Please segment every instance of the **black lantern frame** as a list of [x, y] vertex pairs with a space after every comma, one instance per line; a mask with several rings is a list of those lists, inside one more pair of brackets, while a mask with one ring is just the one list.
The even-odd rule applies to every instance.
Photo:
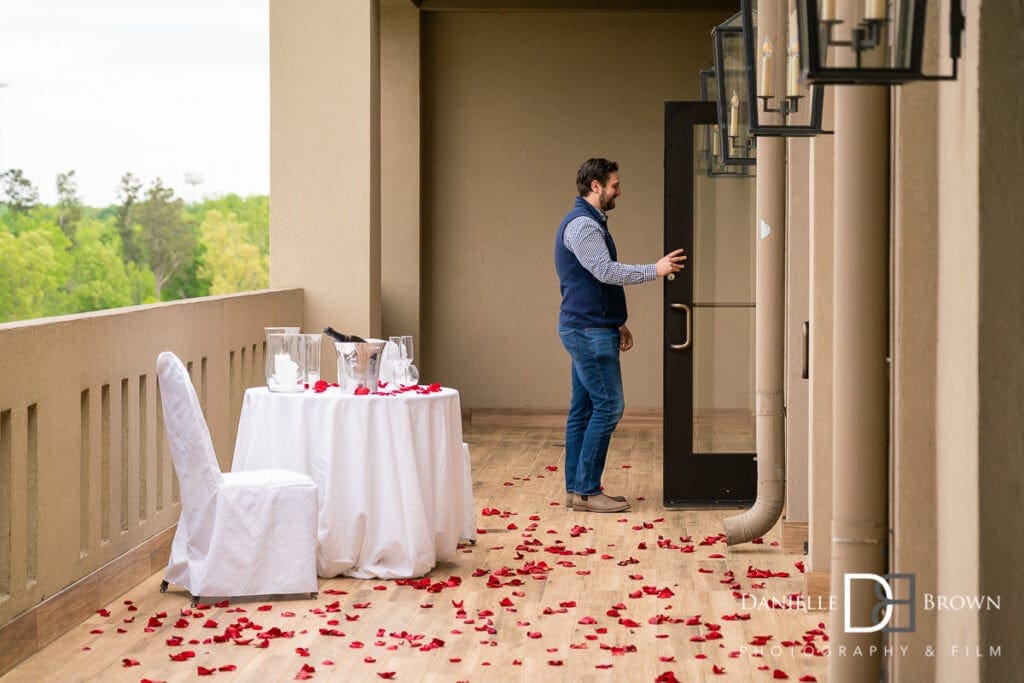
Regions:
[[744, 63], [743, 33], [741, 14], [737, 13], [712, 30], [715, 63], [714, 67], [717, 92], [716, 102], [721, 141], [722, 163], [729, 165], [756, 165], [756, 138], [750, 130], [750, 108], [746, 67]]
[[[822, 114], [824, 103], [824, 85], [802, 83], [799, 79], [799, 46], [803, 44], [796, 35], [789, 35], [797, 30], [796, 24], [790, 28], [787, 11], [781, 13], [774, 34], [764, 36], [770, 46], [772, 39], [780, 54], [758, 54], [758, 47], [763, 42], [758, 30], [757, 11], [758, 0], [741, 0], [742, 29], [744, 42], [747, 77], [748, 99], [752, 104], [750, 110], [750, 126], [753, 136], [807, 137], [822, 134]], [[771, 1], [770, 6], [788, 8], [788, 3]], [[786, 55], [786, 69], [779, 69], [777, 65], [783, 63], [782, 54]], [[762, 73], [766, 64], [770, 67], [767, 74]]]
[[[749, 177], [753, 166], [749, 164], [737, 165], [727, 165], [722, 161], [721, 146], [721, 127], [720, 123], [699, 126], [702, 131], [702, 152], [703, 165], [697, 168], [710, 177], [739, 178]], [[717, 85], [714, 67], [699, 71], [701, 102], [717, 102]]]
[[[801, 46], [807, 46], [801, 52], [801, 70], [806, 82], [820, 84], [891, 85], [913, 81], [956, 80], [965, 22], [960, 0], [951, 0], [948, 27], [952, 73], [948, 75], [928, 75], [921, 72], [928, 0], [891, 0], [893, 7], [890, 13], [890, 0], [867, 0], [856, 17], [837, 17], [834, 0], [796, 0]], [[829, 65], [830, 48], [846, 49], [852, 52], [854, 66]], [[844, 26], [850, 26], [846, 39], [834, 35]], [[890, 55], [889, 32], [894, 38]]]

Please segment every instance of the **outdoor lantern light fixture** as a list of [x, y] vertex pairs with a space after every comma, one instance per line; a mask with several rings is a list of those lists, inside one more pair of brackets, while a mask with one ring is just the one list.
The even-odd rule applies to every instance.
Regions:
[[[702, 133], [700, 142], [702, 147], [698, 152], [699, 156], [698, 170], [705, 172], [708, 177], [749, 177], [749, 170], [753, 168], [751, 164], [728, 165], [723, 162], [721, 128], [719, 124], [701, 126]], [[717, 102], [717, 84], [714, 67], [699, 71], [700, 83], [701, 101], [708, 102]]]
[[742, 29], [748, 98], [750, 103], [750, 128], [754, 136], [813, 136], [822, 133], [821, 125], [824, 94], [824, 85], [805, 85], [800, 82], [800, 46], [805, 43], [799, 39], [796, 12], [788, 12], [788, 3], [784, 0], [741, 0]]
[[750, 105], [745, 58], [741, 13], [737, 14], [712, 29], [715, 65], [715, 76], [717, 91], [717, 104], [722, 162], [727, 165], [752, 165], [756, 163], [756, 140], [750, 126]]
[[946, 0], [950, 7], [948, 24], [950, 57], [952, 61], [952, 73], [948, 75], [922, 75], [922, 60], [928, 0], [861, 0], [846, 5], [847, 12], [843, 12], [843, 3], [832, 0], [796, 0], [798, 15], [800, 46], [807, 46], [801, 53], [801, 68], [807, 81], [813, 83], [880, 85], [897, 84], [917, 80], [955, 80], [965, 22], [960, 0]]

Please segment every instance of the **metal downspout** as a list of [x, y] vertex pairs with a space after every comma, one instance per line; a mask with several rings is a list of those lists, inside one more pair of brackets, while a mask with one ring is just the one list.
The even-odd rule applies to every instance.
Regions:
[[781, 514], [785, 496], [784, 324], [785, 290], [785, 139], [780, 137], [763, 137], [758, 140], [756, 187], [756, 265], [755, 358], [757, 485], [757, 497], [753, 506], [743, 513], [723, 520], [728, 546], [748, 542], [761, 536], [775, 525]]

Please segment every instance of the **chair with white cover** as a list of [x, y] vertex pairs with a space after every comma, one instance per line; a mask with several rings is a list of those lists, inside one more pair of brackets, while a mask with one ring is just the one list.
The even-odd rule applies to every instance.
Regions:
[[305, 474], [277, 469], [222, 473], [217, 462], [207, 424], [187, 370], [175, 354], [165, 351], [158, 356], [157, 366], [165, 429], [180, 487], [181, 512], [161, 590], [165, 591], [169, 582], [187, 588], [196, 603], [198, 597], [317, 593], [316, 569], [318, 497], [317, 484]]

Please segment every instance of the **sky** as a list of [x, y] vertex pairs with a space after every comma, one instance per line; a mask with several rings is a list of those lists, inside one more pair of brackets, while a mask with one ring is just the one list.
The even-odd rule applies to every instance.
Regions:
[[[268, 0], [0, 0], [0, 85], [0, 140], [0, 170], [19, 168], [38, 189], [42, 203], [55, 203], [57, 174], [74, 169], [79, 194], [86, 205], [99, 206], [115, 203], [121, 175], [131, 171], [147, 188], [157, 176], [189, 202], [205, 195], [269, 194], [269, 79]], [[186, 182], [186, 173], [203, 181], [194, 187]]]

